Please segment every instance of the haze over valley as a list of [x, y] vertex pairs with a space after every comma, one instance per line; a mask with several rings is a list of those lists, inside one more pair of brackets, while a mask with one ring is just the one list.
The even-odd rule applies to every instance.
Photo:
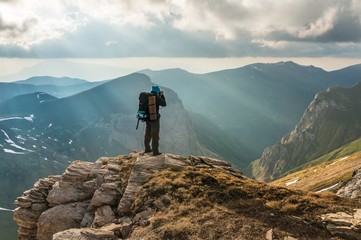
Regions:
[[[254, 0], [233, 1], [147, 0], [102, 1], [90, 0], [63, 1], [7, 0], [0, 3], [0, 238], [25, 240], [112, 239], [316, 239], [361, 239], [361, 77], [361, 0], [288, 1]], [[136, 129], [140, 92], [150, 92], [153, 85], [158, 85], [166, 98], [166, 107], [160, 107], [160, 155], [144, 153], [144, 122]]]

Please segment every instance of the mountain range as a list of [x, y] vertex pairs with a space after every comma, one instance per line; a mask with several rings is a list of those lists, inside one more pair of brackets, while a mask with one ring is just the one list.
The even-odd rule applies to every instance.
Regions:
[[[361, 80], [360, 76], [361, 64], [335, 71], [328, 72], [313, 66], [302, 66], [292, 62], [280, 62], [273, 64], [252, 64], [240, 68], [203, 74], [193, 74], [181, 69], [172, 69], [160, 71], [143, 70], [154, 82], [172, 89], [177, 92], [187, 110], [201, 115], [223, 130], [229, 136], [235, 140], [248, 162], [258, 158], [266, 147], [276, 142], [284, 135], [289, 132], [300, 119], [302, 114], [314, 97], [316, 93], [333, 86], [339, 86], [350, 87]], [[345, 73], [348, 77], [342, 77]]]
[[279, 143], [265, 149], [261, 158], [253, 163], [253, 175], [259, 180], [271, 181], [280, 177], [288, 171], [305, 164], [361, 137], [361, 82], [350, 88], [345, 88], [337, 87], [318, 93], [305, 111], [301, 119], [292, 132], [284, 136]]
[[[138, 105], [138, 96], [141, 91], [149, 91], [153, 83], [159, 84], [164, 92], [167, 100], [167, 107], [161, 109], [161, 151], [182, 155], [205, 155], [226, 160], [242, 170], [247, 175], [263, 181], [271, 181], [301, 169], [308, 168], [310, 164], [322, 162], [329, 154], [336, 156], [332, 151], [361, 137], [360, 128], [360, 83], [361, 64], [335, 71], [329, 72], [313, 66], [302, 66], [289, 61], [274, 64], [253, 64], [240, 68], [204, 74], [195, 74], [179, 69], [171, 69], [159, 71], [146, 70], [118, 78], [100, 82], [89, 82], [83, 79], [71, 78], [37, 77], [10, 83], [0, 83], [0, 158], [0, 186], [3, 190], [0, 194], [0, 207], [11, 208], [14, 198], [30, 187], [36, 179], [52, 174], [59, 174], [75, 159], [85, 159], [92, 162], [103, 156], [115, 156], [142, 149], [143, 135], [142, 124], [140, 130], [135, 131], [136, 121], [135, 115]], [[247, 167], [252, 161], [251, 170]], [[278, 141], [276, 145], [268, 147]]]
[[[138, 97], [140, 92], [147, 91], [151, 88], [151, 80], [143, 74], [136, 73], [131, 75], [116, 79], [69, 97], [57, 98], [43, 92], [38, 92], [17, 96], [0, 104], [0, 142], [2, 149], [1, 171], [12, 174], [0, 175], [2, 186], [6, 190], [1, 192], [1, 207], [11, 207], [11, 201], [19, 192], [19, 188], [29, 185], [29, 178], [33, 180], [41, 175], [62, 171], [67, 164], [74, 159], [89, 159], [94, 161], [101, 156], [115, 156], [122, 153], [128, 153], [134, 150], [143, 149], [143, 129], [135, 130], [137, 121], [135, 117], [138, 105]], [[163, 88], [167, 101], [167, 107], [161, 110], [162, 118], [161, 143], [161, 150], [185, 155], [198, 154], [218, 156], [200, 143], [190, 121], [189, 117], [177, 95], [171, 89]], [[16, 173], [22, 169], [28, 169], [19, 177]], [[12, 180], [15, 184], [8, 185]], [[20, 178], [16, 181], [12, 178]]]
[[89, 82], [85, 80], [73, 78], [64, 77], [60, 78], [45, 76], [39, 76], [26, 79], [8, 83], [0, 82], [0, 103], [9, 99], [16, 96], [29, 93], [40, 92], [45, 92], [51, 95], [58, 97], [64, 97], [72, 95], [86, 90], [94, 87], [105, 82]]

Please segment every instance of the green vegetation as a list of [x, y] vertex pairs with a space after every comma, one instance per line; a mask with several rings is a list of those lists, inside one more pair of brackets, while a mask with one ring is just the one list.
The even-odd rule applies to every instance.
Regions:
[[348, 144], [347, 147], [341, 148], [342, 154], [338, 155], [336, 154], [340, 152], [335, 151], [329, 154], [327, 158], [322, 162], [314, 161], [310, 164], [306, 164], [300, 167], [299, 171], [291, 170], [296, 171], [269, 184], [283, 187], [287, 186], [294, 189], [298, 189], [310, 191], [317, 191], [329, 188], [329, 191], [336, 192], [342, 185], [353, 177], [354, 171], [361, 168], [361, 150], [353, 154], [348, 154], [350, 149], [355, 150], [353, 147], [359, 144], [360, 140], [356, 140], [353, 144]]
[[[277, 179], [291, 173], [308, 167], [321, 162], [338, 157], [347, 155], [360, 149], [360, 142], [356, 141], [361, 137], [361, 113], [360, 109], [361, 105], [359, 98], [361, 91], [361, 83], [349, 89], [343, 88], [334, 88], [318, 94], [295, 129], [292, 135], [286, 136], [284, 143], [279, 143], [269, 148], [268, 154], [262, 156], [261, 163], [265, 168], [270, 170], [262, 180], [273, 179]], [[339, 148], [354, 141], [356, 142], [347, 147], [343, 150]], [[338, 150], [326, 156], [325, 155], [338, 148]]]
[[318, 164], [329, 161], [339, 158], [345, 157], [357, 152], [361, 151], [361, 138], [358, 139], [353, 141], [324, 155], [305, 164], [301, 165], [286, 172], [283, 176], [286, 176], [290, 174], [312, 166], [318, 165]]
[[347, 156], [357, 152], [361, 151], [361, 138], [358, 139], [353, 141], [329, 153], [310, 162], [309, 164], [314, 165], [323, 162], [339, 158]]

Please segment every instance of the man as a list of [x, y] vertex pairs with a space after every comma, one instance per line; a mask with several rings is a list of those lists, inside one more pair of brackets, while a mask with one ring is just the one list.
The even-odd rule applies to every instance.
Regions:
[[[144, 136], [145, 153], [153, 152], [153, 156], [156, 156], [161, 154], [161, 152], [159, 152], [159, 139], [160, 121], [159, 106], [165, 107], [166, 105], [166, 101], [163, 93], [157, 85], [153, 85], [151, 90], [152, 96], [148, 97], [149, 117], [150, 115], [149, 120], [146, 121], [145, 135]], [[152, 148], [150, 148], [150, 142], [152, 142]]]

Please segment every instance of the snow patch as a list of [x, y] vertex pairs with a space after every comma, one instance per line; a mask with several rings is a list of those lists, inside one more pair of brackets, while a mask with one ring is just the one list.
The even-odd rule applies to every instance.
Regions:
[[31, 147], [35, 148], [38, 146], [34, 145]]
[[20, 135], [19, 135], [17, 136], [16, 137], [16, 138], [21, 140], [25, 141], [27, 140]]
[[0, 211], [9, 211], [13, 212], [14, 210], [9, 209], [0, 207]]
[[264, 71], [263, 70], [255, 66], [253, 68], [256, 70], [260, 71]]
[[290, 182], [285, 183], [286, 187], [287, 186], [294, 184], [299, 181], [299, 178], [296, 178], [296, 179]]
[[47, 161], [48, 161], [48, 158], [45, 157], [44, 160]]
[[28, 136], [30, 140], [31, 139], [35, 141], [37, 141], [37, 139], [33, 137]]
[[[32, 151], [22, 147], [18, 145], [12, 140], [10, 138], [8, 134], [2, 129], [1, 130], [7, 139], [4, 140], [12, 146], [16, 148], [21, 150], [26, 151], [32, 152]], [[4, 150], [5, 152], [5, 149]]]
[[4, 118], [0, 118], [0, 123], [1, 121], [16, 120], [22, 120], [24, 119], [28, 121], [33, 122], [34, 116], [34, 114], [29, 115], [31, 116], [25, 117], [12, 117]]
[[8, 149], [4, 148], [4, 150], [3, 148], [4, 152], [14, 154], [25, 154], [22, 152], [16, 152], [10, 149]]
[[43, 149], [47, 149], [47, 147], [43, 146], [42, 147]]
[[21, 117], [10, 117], [8, 118], [0, 118], [0, 121], [15, 120], [21, 120], [25, 118]]
[[337, 183], [331, 186], [320, 190], [315, 193], [320, 193], [331, 189], [337, 186], [338, 186], [339, 183]]
[[34, 114], [32, 114], [28, 117], [24, 117], [24, 119], [28, 121], [33, 122], [34, 118]]
[[69, 144], [73, 144], [71, 143], [73, 142], [71, 138], [69, 141]]
[[349, 158], [349, 156], [345, 156], [347, 157], [344, 157], [340, 159], [339, 160], [332, 163], [329, 165], [331, 166], [341, 161], [345, 160]]
[[53, 124], [51, 122], [48, 126], [48, 128], [52, 127]]

